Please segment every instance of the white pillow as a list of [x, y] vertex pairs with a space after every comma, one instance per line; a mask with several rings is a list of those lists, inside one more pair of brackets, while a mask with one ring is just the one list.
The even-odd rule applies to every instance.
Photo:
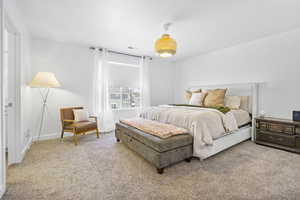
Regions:
[[192, 93], [192, 96], [189, 102], [190, 105], [197, 105], [201, 106], [203, 105], [203, 101], [207, 93], [202, 92], [200, 93]]
[[77, 122], [84, 121], [88, 121], [89, 119], [89, 114], [86, 110], [82, 109], [75, 109], [73, 110], [74, 116], [74, 120]]
[[229, 107], [231, 109], [239, 109], [241, 104], [241, 97], [239, 96], [226, 96], [224, 102], [225, 100], [225, 107]]

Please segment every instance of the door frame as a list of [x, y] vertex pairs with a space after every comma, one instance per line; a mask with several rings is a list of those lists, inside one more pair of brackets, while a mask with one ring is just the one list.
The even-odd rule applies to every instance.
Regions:
[[[22, 161], [21, 150], [21, 136], [20, 138], [21, 132], [21, 65], [20, 67], [21, 61], [20, 63], [21, 55], [21, 40], [20, 33], [10, 18], [7, 14], [4, 6], [4, 27], [2, 28], [6, 28], [8, 33], [14, 35], [14, 44], [15, 68], [14, 73], [15, 81], [14, 79], [15, 85], [15, 89], [14, 94], [15, 92], [15, 98], [13, 107], [10, 109], [13, 109], [14, 121], [14, 127], [15, 125], [14, 133], [7, 138], [9, 142], [10, 143], [5, 146], [11, 145], [9, 149], [8, 150], [9, 160], [8, 164], [13, 164], [18, 163]], [[2, 52], [2, 56], [3, 54], [5, 52]]]
[[1, 85], [0, 90], [0, 133], [1, 131], [0, 140], [0, 165], [1, 163], [0, 170], [0, 197], [2, 197], [6, 189], [6, 166], [5, 149], [5, 145], [6, 141], [4, 131], [4, 126], [3, 128], [4, 122], [3, 118], [4, 114], [4, 110], [3, 91], [3, 64], [4, 64], [3, 60], [3, 56], [4, 50], [3, 46], [4, 20], [4, 15], [3, 0], [0, 0], [0, 39], [1, 37], [0, 44], [0, 51], [1, 49], [0, 57], [0, 61], [1, 65], [0, 70], [0, 81]]
[[3, 36], [5, 26], [7, 25], [15, 31], [16, 37], [15, 46], [16, 51], [15, 54], [16, 57], [15, 64], [16, 62], [15, 71], [16, 90], [15, 111], [16, 127], [15, 132], [13, 135], [14, 139], [14, 143], [12, 151], [13, 161], [17, 163], [22, 161], [21, 146], [22, 137], [17, 137], [21, 132], [21, 35], [20, 33], [6, 12], [4, 0], [0, 0], [0, 85], [0, 145], [0, 199], [6, 191], [6, 140], [4, 130], [5, 132], [4, 122], [5, 124], [4, 117], [5, 111], [3, 87], [3, 68], [4, 60], [3, 62], [4, 49], [3, 44], [4, 34]]

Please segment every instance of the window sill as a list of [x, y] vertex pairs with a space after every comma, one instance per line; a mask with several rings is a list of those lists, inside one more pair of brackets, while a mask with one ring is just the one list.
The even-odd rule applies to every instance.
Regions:
[[112, 109], [113, 113], [114, 112], [117, 111], [115, 112], [122, 111], [134, 111], [140, 109], [140, 107], [135, 107], [137, 108], [128, 108], [116, 109]]

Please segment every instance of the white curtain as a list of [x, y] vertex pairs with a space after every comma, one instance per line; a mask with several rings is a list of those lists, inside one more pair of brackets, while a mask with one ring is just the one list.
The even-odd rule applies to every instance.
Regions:
[[109, 71], [107, 63], [107, 51], [108, 50], [104, 49], [100, 52], [98, 49], [94, 49], [96, 50], [93, 50], [94, 56], [94, 64], [93, 97], [93, 112], [98, 118], [98, 128], [99, 126], [101, 132], [109, 132], [114, 130], [115, 128], [115, 124], [113, 114], [111, 109], [109, 105], [108, 90], [109, 89], [108, 84]]
[[141, 58], [140, 67], [141, 67], [140, 74], [140, 78], [141, 96], [141, 108], [144, 109], [148, 107], [150, 107], [151, 103], [150, 92], [150, 86], [149, 73], [149, 69], [151, 62], [151, 58], [149, 57], [145, 57], [145, 56]]

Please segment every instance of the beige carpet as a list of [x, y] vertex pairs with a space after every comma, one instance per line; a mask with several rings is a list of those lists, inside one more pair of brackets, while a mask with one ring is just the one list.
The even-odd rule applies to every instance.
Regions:
[[43, 141], [32, 145], [23, 163], [9, 168], [8, 173], [8, 184], [7, 191], [3, 199], [20, 199], [25, 200], [44, 199], [59, 200], [68, 199], [73, 200], [88, 199], [117, 199], [144, 200], [151, 199], [155, 200], [166, 199], [170, 200], [181, 199], [260, 199], [264, 200], [271, 199], [300, 199], [300, 155], [257, 145], [249, 141], [245, 142], [202, 162], [195, 159], [190, 163], [183, 162], [166, 169], [163, 175], [157, 174], [155, 168], [150, 165], [136, 154], [129, 150], [121, 143], [116, 143], [113, 134], [106, 134], [97, 140], [95, 135], [91, 135], [80, 138], [79, 146], [74, 146], [71, 142], [71, 138], [66, 138], [63, 143], [56, 140]]

